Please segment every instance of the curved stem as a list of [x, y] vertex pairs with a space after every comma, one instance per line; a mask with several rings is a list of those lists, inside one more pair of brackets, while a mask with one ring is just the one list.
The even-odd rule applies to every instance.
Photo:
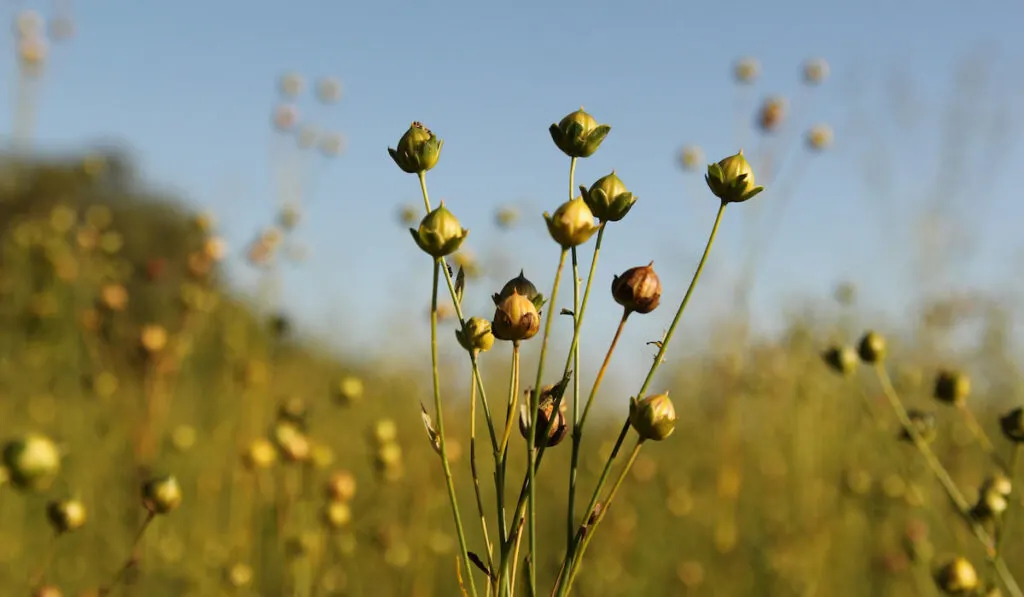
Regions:
[[107, 595], [120, 583], [124, 576], [131, 567], [136, 564], [140, 556], [141, 541], [146, 531], [157, 514], [151, 511], [147, 515], [138, 532], [134, 540], [128, 557], [120, 569], [115, 574], [110, 584], [105, 587], [100, 589], [97, 593], [98, 597], [103, 597]]
[[576, 489], [576, 481], [583, 431], [589, 412], [607, 369], [614, 351], [631, 311], [625, 308], [617, 328], [601, 366], [597, 374], [591, 390], [584, 407], [583, 413], [574, 423], [572, 439], [572, 446], [570, 472], [568, 516], [567, 524], [568, 528], [567, 543], [567, 550], [571, 549], [574, 539], [576, 530], [574, 509]]
[[475, 499], [480, 520], [482, 533], [486, 549], [488, 569], [493, 573], [493, 550], [489, 535], [487, 521], [480, 486], [480, 482], [477, 465], [476, 452], [476, 402], [477, 394], [475, 381], [471, 379], [470, 414], [470, 463], [474, 486]]
[[957, 407], [961, 414], [968, 429], [976, 439], [981, 447], [994, 462], [994, 463], [1005, 471], [1009, 468], [1002, 460], [997, 453], [994, 446], [986, 433], [979, 423], [971, 410], [966, 405], [961, 403]]
[[1006, 566], [1000, 555], [996, 553], [996, 549], [991, 536], [974, 518], [970, 512], [971, 506], [930, 447], [917, 431], [893, 386], [887, 371], [883, 363], [877, 361], [874, 368], [884, 393], [889, 401], [903, 428], [911, 438], [915, 445], [957, 509], [958, 513], [984, 547], [987, 557], [1009, 593], [1013, 597], [1024, 597], [1024, 595]]
[[1012, 505], [1015, 501], [1020, 501], [1013, 499], [1021, 494], [1016, 490], [1017, 476], [1017, 470], [1023, 446], [1019, 443], [1015, 443], [1012, 450], [1008, 467], [1005, 472], [1011, 483], [1011, 493], [1008, 497], [1008, 501], [1011, 505], [1003, 514], [999, 530], [996, 541], [995, 552], [996, 557], [1001, 557], [1003, 553], [1003, 549], [1009, 529], [1008, 523], [1010, 519], [1011, 512], [1015, 509]]
[[431, 326], [431, 356], [434, 400], [435, 412], [437, 420], [437, 430], [440, 453], [449, 499], [459, 541], [463, 563], [469, 581], [470, 593], [475, 597], [477, 593], [472, 572], [473, 568], [468, 555], [468, 548], [459, 510], [457, 497], [447, 451], [438, 367], [437, 334], [437, 298], [439, 283], [439, 271], [441, 267], [440, 259], [434, 259], [430, 322]]
[[567, 580], [559, 591], [559, 595], [568, 595], [577, 573], [583, 556], [595, 533], [597, 527], [607, 514], [618, 491], [635, 461], [644, 442], [643, 438], [638, 437], [637, 441], [626, 463], [612, 487], [603, 507], [592, 523], [581, 528], [581, 534], [577, 541], [579, 547], [567, 576]]

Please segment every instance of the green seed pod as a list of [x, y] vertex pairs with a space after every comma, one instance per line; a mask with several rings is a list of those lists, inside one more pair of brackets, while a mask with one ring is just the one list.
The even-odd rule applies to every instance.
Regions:
[[626, 216], [637, 199], [627, 188], [613, 170], [610, 174], [600, 178], [592, 184], [589, 190], [584, 186], [580, 185], [581, 195], [595, 217], [602, 221], [619, 221]]
[[588, 157], [595, 153], [611, 129], [609, 125], [598, 125], [594, 118], [581, 108], [567, 115], [557, 124], [553, 124], [548, 128], [554, 142], [559, 149], [569, 157], [582, 158]]
[[834, 371], [843, 375], [850, 375], [855, 371], [859, 361], [857, 351], [849, 347], [831, 347], [822, 354], [823, 361]]
[[246, 587], [251, 584], [254, 574], [252, 568], [248, 565], [240, 562], [232, 565], [225, 571], [225, 582], [232, 588], [238, 589]]
[[[937, 436], [936, 419], [934, 413], [911, 409], [907, 413], [911, 423], [923, 440], [927, 443], [933, 442]], [[899, 439], [909, 442], [913, 442], [913, 438], [907, 429], [902, 429], [899, 435]]]
[[646, 266], [639, 266], [628, 269], [619, 276], [613, 276], [613, 281], [611, 287], [612, 294], [615, 301], [629, 311], [644, 314], [651, 312], [659, 305], [662, 292], [661, 282], [654, 270], [653, 271], [653, 261]]
[[958, 556], [946, 562], [935, 571], [934, 578], [937, 585], [942, 591], [949, 595], [969, 595], [978, 588], [978, 578], [976, 570], [970, 562], [965, 558]]
[[540, 323], [540, 314], [533, 302], [513, 289], [513, 293], [497, 306], [492, 323], [492, 332], [495, 337], [502, 340], [517, 342], [531, 338], [539, 331]]
[[667, 392], [661, 394], [649, 396], [641, 400], [631, 397], [630, 404], [629, 420], [633, 428], [643, 440], [649, 440], [660, 441], [665, 439], [673, 433], [676, 423], [676, 415], [674, 406], [669, 397]]
[[353, 376], [344, 376], [337, 384], [335, 388], [335, 400], [339, 403], [346, 406], [358, 401], [362, 398], [364, 391], [364, 384], [360, 378]]
[[547, 212], [543, 214], [550, 234], [554, 240], [564, 248], [570, 248], [583, 244], [597, 231], [598, 227], [594, 222], [594, 216], [590, 209], [580, 197], [564, 202], [551, 216]]
[[57, 446], [46, 436], [34, 432], [9, 442], [3, 448], [3, 463], [10, 474], [10, 480], [16, 488], [27, 491], [44, 491], [50, 487], [60, 471], [61, 457]]
[[[568, 431], [567, 421], [564, 412], [566, 406], [564, 402], [560, 404], [557, 413], [554, 408], [553, 385], [543, 388], [538, 408], [537, 417], [538, 425], [535, 438], [535, 446], [540, 447], [544, 442], [543, 435], [545, 430], [548, 430], [546, 446], [549, 448], [557, 445], [563, 441]], [[526, 405], [522, 405], [520, 410], [519, 427], [522, 437], [529, 442], [531, 421], [529, 414], [529, 409]], [[527, 390], [527, 398], [531, 397], [532, 392]]]
[[243, 454], [243, 464], [248, 470], [267, 469], [273, 465], [277, 457], [277, 450], [271, 442], [263, 438], [258, 438], [249, 445]]
[[346, 502], [336, 501], [329, 501], [323, 507], [321, 514], [321, 520], [325, 527], [333, 531], [339, 530], [348, 525], [352, 518], [350, 505]]
[[1000, 418], [1000, 427], [1005, 437], [1012, 442], [1017, 443], [1024, 442], [1024, 408], [1016, 407], [1008, 412]]
[[73, 531], [80, 528], [85, 524], [87, 516], [84, 506], [80, 501], [73, 499], [53, 501], [48, 504], [46, 512], [48, 520], [56, 533], [61, 534]]
[[142, 498], [144, 507], [152, 514], [167, 514], [179, 507], [183, 498], [179, 484], [174, 476], [163, 476], [151, 479], [144, 484], [142, 490]]
[[523, 269], [520, 274], [506, 283], [499, 292], [492, 295], [492, 300], [496, 306], [500, 304], [515, 292], [529, 299], [539, 311], [543, 307], [544, 301], [543, 295], [540, 294], [534, 284], [524, 276]]
[[744, 202], [752, 198], [765, 189], [756, 185], [754, 172], [741, 150], [736, 154], [723, 159], [717, 163], [708, 165], [707, 173], [705, 179], [712, 193], [725, 203], [735, 203]]
[[440, 206], [426, 215], [421, 222], [418, 230], [409, 229], [418, 246], [426, 253], [436, 258], [440, 258], [455, 252], [462, 244], [468, 234], [468, 230], [462, 228], [457, 219], [446, 207], [442, 201]]
[[460, 345], [468, 351], [474, 351], [485, 352], [490, 349], [494, 342], [491, 323], [483, 318], [473, 317], [466, 321], [464, 330], [455, 330], [456, 337]]
[[340, 502], [349, 502], [356, 494], [357, 483], [355, 477], [348, 471], [341, 470], [333, 473], [328, 480], [325, 487], [325, 494], [328, 500]]
[[971, 389], [970, 379], [967, 375], [957, 371], [943, 370], [938, 373], [935, 382], [933, 395], [939, 401], [960, 406], [964, 404], [970, 393]]
[[1008, 506], [1008, 502], [1007, 495], [1001, 493], [997, 487], [987, 485], [983, 485], [981, 489], [977, 500], [970, 511], [971, 516], [976, 520], [983, 522], [993, 521], [999, 518], [1006, 510]]
[[883, 336], [873, 331], [868, 331], [862, 338], [858, 346], [858, 354], [863, 362], [871, 364], [879, 362], [885, 358], [886, 352], [886, 342]]
[[428, 171], [436, 165], [444, 142], [437, 137], [428, 129], [419, 122], [413, 122], [410, 127], [398, 142], [397, 149], [388, 148], [388, 152], [397, 165], [404, 171], [408, 173], [417, 174]]

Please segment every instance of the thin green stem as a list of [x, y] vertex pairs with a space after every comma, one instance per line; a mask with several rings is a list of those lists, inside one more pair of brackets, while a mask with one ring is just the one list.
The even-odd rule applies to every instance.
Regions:
[[34, 589], [38, 588], [44, 581], [46, 572], [50, 565], [56, 553], [58, 542], [63, 533], [57, 531], [51, 539], [50, 543], [42, 560], [36, 571], [30, 578], [30, 587]]
[[475, 381], [471, 379], [470, 422], [470, 463], [474, 486], [475, 498], [481, 525], [482, 534], [486, 548], [488, 569], [493, 572], [493, 550], [489, 535], [487, 521], [480, 486], [480, 482], [477, 465], [476, 454], [476, 402], [477, 394]]
[[999, 554], [990, 535], [971, 514], [971, 507], [947, 471], [913, 424], [900, 398], [896, 392], [883, 362], [876, 362], [874, 368], [883, 391], [906, 433], [910, 436], [915, 445], [957, 509], [958, 513], [982, 544], [986, 552], [987, 557], [1009, 593], [1013, 597], [1024, 597], [1018, 585]]
[[593, 538], [597, 527], [607, 514], [618, 491], [635, 461], [644, 442], [643, 438], [638, 438], [635, 445], [626, 463], [612, 487], [608, 496], [600, 512], [591, 524], [587, 525], [585, 532], [581, 526], [581, 535], [578, 541], [579, 547], [569, 570], [566, 581], [559, 589], [559, 595], [568, 595], [579, 569], [582, 557]]
[[[580, 379], [579, 375], [580, 367], [580, 346], [579, 333], [576, 329], [575, 322], [580, 305], [580, 281], [576, 248], [572, 247], [572, 254], [574, 301], [573, 306], [574, 330], [574, 337], [571, 347], [571, 354], [573, 362], [573, 395], [572, 412], [573, 430], [574, 436], [578, 425], [580, 415], [579, 410]], [[569, 496], [567, 510], [567, 546], [571, 541], [575, 515], [575, 497], [576, 473], [575, 466], [571, 466], [568, 492]]]
[[506, 410], [506, 419], [505, 426], [499, 448], [499, 452], [503, 462], [507, 460], [507, 449], [515, 419], [515, 412], [518, 401], [519, 378], [520, 364], [520, 345], [519, 341], [514, 341], [512, 345], [512, 363], [510, 368], [509, 391]]
[[431, 327], [431, 355], [434, 401], [441, 461], [461, 551], [464, 566], [466, 570], [471, 594], [475, 597], [477, 593], [474, 578], [472, 573], [473, 567], [468, 555], [468, 548], [459, 510], [456, 492], [447, 451], [441, 395], [438, 365], [437, 334], [437, 316], [439, 277], [439, 271], [442, 266], [440, 259], [434, 259], [430, 323]]
[[[528, 451], [528, 467], [527, 471], [528, 493], [527, 523], [529, 536], [529, 552], [532, 558], [536, 559], [536, 542], [535, 481], [537, 458], [536, 442], [537, 434], [537, 419], [545, 362], [546, 352], [557, 303], [557, 298], [562, 273], [568, 251], [565, 247], [561, 251], [547, 307], [547, 314], [542, 339], [535, 383], [530, 394], [530, 420], [534, 422], [529, 427], [529, 437], [527, 441]], [[531, 595], [536, 595], [536, 566], [531, 566], [529, 570], [529, 586]]]
[[110, 584], [98, 590], [97, 597], [103, 597], [109, 594], [121, 581], [129, 569], [136, 564], [139, 559], [141, 543], [143, 537], [156, 515], [154, 512], [150, 511], [144, 520], [134, 540], [127, 559], [119, 570], [115, 574]]
[[957, 407], [961, 414], [967, 427], [982, 448], [995, 464], [1004, 470], [1007, 470], [1007, 465], [1002, 460], [997, 453], [994, 446], [986, 433], [977, 420], [973, 413], [966, 405], [961, 403]]
[[1002, 557], [1004, 545], [1009, 529], [1008, 523], [1010, 519], [1011, 512], [1015, 509], [1013, 505], [1020, 493], [1016, 491], [1017, 475], [1017, 471], [1022, 450], [1022, 444], [1018, 443], [1014, 443], [1010, 458], [1008, 467], [1005, 472], [1011, 483], [1011, 493], [1008, 499], [1009, 507], [1004, 511], [996, 540], [995, 553], [997, 557]]
[[574, 509], [576, 489], [576, 480], [584, 426], [594, 400], [610, 362], [611, 358], [631, 311], [625, 308], [624, 311], [604, 359], [595, 379], [592, 388], [586, 401], [582, 415], [574, 423], [572, 439], [572, 446], [569, 489], [567, 550], [571, 549], [574, 539], [576, 530]]

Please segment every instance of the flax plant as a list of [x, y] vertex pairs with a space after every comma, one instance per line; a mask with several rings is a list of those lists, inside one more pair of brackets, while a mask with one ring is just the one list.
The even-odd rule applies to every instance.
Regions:
[[[538, 566], [541, 557], [537, 529], [537, 476], [545, 450], [556, 446], [572, 432], [572, 448], [567, 487], [566, 540], [561, 567], [550, 594], [568, 595], [581, 568], [584, 554], [645, 441], [661, 441], [672, 435], [676, 420], [675, 409], [667, 393], [646, 394], [703, 270], [728, 204], [748, 201], [762, 191], [742, 151], [708, 166], [705, 181], [720, 203], [705, 250], [654, 361], [635, 397], [630, 398], [625, 422], [582, 516], [576, 514], [577, 480], [586, 422], [623, 330], [630, 315], [652, 313], [661, 302], [662, 284], [651, 264], [631, 268], [612, 279], [611, 295], [624, 310], [586, 400], [580, 404], [580, 332], [597, 272], [598, 255], [609, 223], [621, 221], [638, 201], [614, 171], [575, 192], [578, 160], [594, 155], [612, 129], [580, 108], [548, 127], [552, 141], [569, 160], [569, 199], [544, 216], [549, 234], [560, 250], [549, 297], [544, 297], [522, 271], [491, 297], [496, 308], [491, 320], [463, 315], [462, 301], [466, 286], [466, 273], [461, 266], [453, 275], [445, 259], [460, 248], [468, 233], [444, 203], [433, 209], [427, 192], [426, 173], [437, 165], [444, 142], [420, 122], [414, 122], [388, 154], [404, 172], [417, 175], [426, 213], [417, 229], [409, 229], [417, 246], [431, 257], [433, 270], [431, 302], [431, 348], [434, 414], [423, 408], [423, 421], [430, 443], [440, 458], [460, 550], [456, 574], [464, 594], [477, 595], [476, 572], [486, 576], [486, 595], [510, 597], [521, 588], [526, 595], [539, 595]], [[456, 492], [445, 426], [438, 361], [437, 294], [442, 275], [448, 287], [459, 323], [455, 338], [469, 356], [472, 373], [470, 397], [470, 470], [484, 544], [481, 556], [468, 545]], [[509, 501], [508, 456], [520, 393], [522, 344], [539, 335], [539, 358], [517, 420], [526, 445], [526, 469], [516, 501]], [[481, 353], [490, 349], [496, 339], [511, 344], [508, 391], [503, 428], [498, 427], [488, 402], [478, 360]], [[494, 515], [498, 533], [492, 545], [476, 453], [476, 415], [478, 398], [487, 428], [493, 453]], [[556, 313], [572, 317], [572, 339], [562, 368], [554, 382], [545, 384], [545, 366]], [[612, 467], [631, 429], [636, 435], [634, 447], [606, 497], [602, 498]], [[573, 282], [572, 308], [559, 309], [558, 300], [567, 259], [571, 259]], [[580, 289], [578, 248], [596, 236], [586, 284]], [[520, 570], [520, 553], [525, 542], [526, 547]]]

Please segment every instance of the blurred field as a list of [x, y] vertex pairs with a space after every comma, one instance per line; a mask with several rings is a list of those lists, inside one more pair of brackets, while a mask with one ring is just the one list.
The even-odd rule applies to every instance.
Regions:
[[[432, 403], [423, 362], [371, 361], [355, 351], [341, 355], [293, 333], [289, 320], [262, 296], [243, 296], [224, 281], [225, 245], [211, 216], [187, 212], [178, 198], [158, 195], [133, 169], [129, 155], [100, 151], [54, 156], [11, 151], [0, 157], [0, 442], [32, 432], [52, 437], [63, 454], [58, 477], [37, 491], [23, 491], [5, 476], [0, 487], [0, 594], [95, 595], [120, 569], [147, 514], [139, 486], [154, 475], [175, 475], [183, 493], [181, 508], [151, 521], [118, 594], [142, 596], [279, 595], [411, 596], [458, 595], [458, 548], [438, 459], [425, 436], [417, 405]], [[643, 451], [588, 553], [574, 593], [583, 597], [651, 595], [880, 597], [940, 594], [932, 578], [935, 567], [956, 554], [971, 559], [984, 581], [992, 580], [983, 551], [913, 447], [896, 439], [900, 430], [870, 370], [846, 379], [827, 368], [821, 353], [831, 345], [852, 346], [865, 330], [881, 325], [858, 307], [855, 287], [846, 286], [791, 316], [782, 334], [755, 337], [743, 312], [714, 323], [711, 346], [701, 354], [671, 357], [663, 375], [680, 420], [672, 438]], [[1011, 458], [1011, 445], [1000, 432], [999, 417], [1021, 402], [1020, 356], [1009, 330], [1016, 310], [997, 297], [939, 292], [914, 306], [918, 319], [888, 331], [890, 372], [907, 405], [937, 413], [936, 453], [971, 503], [995, 468], [959, 410], [933, 400], [934, 377], [944, 367], [956, 366], [973, 374], [969, 407], [1003, 459]], [[470, 545], [481, 546], [468, 461], [468, 373], [448, 328], [443, 380], [451, 458]], [[550, 587], [563, 557], [569, 442], [550, 450], [537, 485], [541, 586]], [[579, 485], [589, 495], [626, 413], [599, 411], [587, 434]], [[272, 288], [295, 215], [287, 210], [247, 248], [246, 258]], [[1021, 495], [1012, 493], [1004, 557], [1015, 577], [1024, 578]], [[46, 515], [48, 502], [76, 498], [87, 509], [86, 523], [76, 531], [56, 535]], [[482, 359], [490, 396], [506, 395], [507, 366], [491, 354]], [[509, 467], [516, 487], [526, 468], [522, 450], [513, 450]], [[15, 137], [30, 137], [31, 117], [21, 112]], [[486, 469], [483, 501], [494, 503]], [[321, 150], [341, 152], [340, 138]], [[514, 213], [507, 212], [498, 221], [511, 227]], [[598, 284], [594, 300], [609, 300]]]

